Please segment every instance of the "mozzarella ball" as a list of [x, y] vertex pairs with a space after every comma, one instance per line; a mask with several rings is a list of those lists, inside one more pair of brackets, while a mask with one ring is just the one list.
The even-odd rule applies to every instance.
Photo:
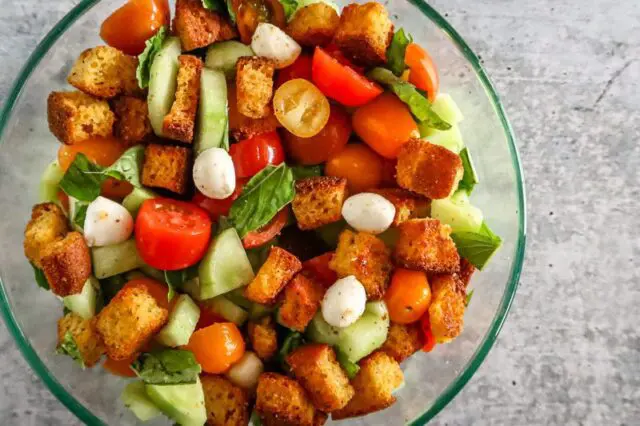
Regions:
[[362, 284], [353, 276], [348, 276], [338, 280], [327, 290], [321, 304], [322, 314], [326, 322], [333, 326], [342, 328], [347, 327], [355, 322], [361, 317], [364, 312], [367, 298], [365, 290]]
[[394, 219], [396, 210], [394, 205], [385, 198], [380, 195], [373, 193], [361, 193], [350, 197], [346, 200], [342, 208], [342, 215], [348, 224], [356, 230], [376, 234], [382, 233], [390, 227]]
[[228, 198], [234, 192], [236, 183], [235, 169], [230, 155], [223, 148], [209, 148], [201, 153], [196, 159], [193, 168], [193, 177], [195, 186], [201, 193], [210, 198], [218, 200]]
[[104, 197], [100, 196], [92, 202], [87, 207], [84, 225], [84, 237], [89, 247], [117, 244], [128, 240], [132, 233], [134, 224], [131, 214], [122, 205]]
[[264, 370], [263, 364], [256, 354], [248, 350], [239, 361], [231, 366], [226, 375], [229, 380], [236, 385], [247, 390], [252, 390], [256, 388], [259, 377]]
[[259, 23], [252, 38], [251, 47], [256, 55], [274, 60], [277, 69], [285, 68], [293, 63], [297, 59], [301, 52], [301, 47], [296, 41], [275, 25], [267, 23]]

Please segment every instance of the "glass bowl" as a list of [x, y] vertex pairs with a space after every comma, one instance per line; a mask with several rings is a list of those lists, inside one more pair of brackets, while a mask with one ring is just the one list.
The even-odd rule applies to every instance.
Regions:
[[[419, 353], [404, 363], [406, 386], [397, 393], [398, 401], [391, 409], [354, 420], [350, 423], [382, 425], [404, 423], [425, 424], [447, 405], [469, 380], [489, 352], [505, 319], [516, 290], [524, 256], [526, 225], [524, 184], [513, 133], [497, 94], [476, 56], [456, 31], [434, 10], [421, 0], [396, 0], [385, 2], [397, 28], [403, 27], [433, 56], [440, 70], [442, 91], [452, 95], [465, 115], [461, 130], [472, 152], [481, 180], [473, 194], [473, 202], [484, 211], [486, 220], [505, 243], [485, 270], [473, 276], [472, 285], [476, 290], [465, 317], [465, 329], [461, 336], [450, 344], [440, 345], [431, 353]], [[57, 398], [79, 418], [89, 424], [135, 424], [135, 419], [118, 399], [126, 380], [109, 375], [100, 367], [82, 371], [68, 357], [55, 355], [56, 322], [62, 313], [62, 304], [50, 293], [42, 290], [35, 284], [32, 270], [24, 256], [22, 247], [23, 233], [32, 205], [38, 202], [38, 182], [43, 169], [55, 157], [59, 143], [49, 132], [46, 117], [46, 98], [51, 91], [68, 88], [66, 80], [71, 65], [83, 49], [103, 43], [98, 36], [99, 25], [123, 0], [83, 0], [48, 33], [29, 58], [8, 96], [0, 117], [0, 134], [2, 145], [0, 155], [0, 309], [8, 328], [28, 362]], [[156, 424], [169, 424], [164, 419]]]

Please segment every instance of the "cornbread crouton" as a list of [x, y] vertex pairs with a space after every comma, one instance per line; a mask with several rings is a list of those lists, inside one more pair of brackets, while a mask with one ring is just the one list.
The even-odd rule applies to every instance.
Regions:
[[303, 332], [319, 308], [325, 290], [320, 284], [302, 274], [298, 274], [287, 284], [283, 292], [284, 296], [283, 301], [279, 309], [279, 322], [283, 325], [293, 330]]
[[200, 377], [205, 399], [205, 405], [207, 413], [207, 425], [212, 426], [246, 426], [249, 421], [249, 400], [247, 395], [243, 389], [235, 385], [227, 379], [221, 376], [203, 375]]
[[25, 255], [36, 267], [42, 268], [41, 259], [44, 248], [48, 245], [58, 240], [62, 239], [69, 230], [69, 226], [67, 218], [61, 208], [57, 205], [53, 203], [44, 203], [33, 206], [31, 219], [26, 226], [24, 234], [24, 242], [23, 244]]
[[302, 265], [299, 259], [284, 249], [277, 247], [272, 247], [266, 261], [262, 266], [253, 280], [246, 288], [244, 294], [250, 300], [257, 303], [266, 304], [270, 304], [274, 302], [276, 297], [284, 287], [301, 269]]
[[275, 70], [275, 64], [272, 60], [262, 57], [240, 57], [236, 65], [236, 84], [237, 108], [240, 113], [248, 117], [256, 119], [267, 117], [272, 113], [270, 104], [273, 94], [273, 78]]
[[296, 181], [295, 186], [295, 197], [292, 204], [293, 211], [297, 221], [298, 227], [302, 230], [310, 230], [318, 228], [324, 225], [339, 221], [342, 217], [342, 207], [344, 202], [348, 196], [347, 179], [330, 176], [319, 176], [306, 178]]
[[257, 387], [255, 409], [258, 413], [263, 423], [267, 426], [273, 425], [286, 426], [314, 426], [317, 424], [316, 411], [308, 396], [302, 387], [297, 381], [282, 375], [275, 373], [264, 373], [260, 375]]
[[398, 156], [397, 171], [397, 183], [401, 187], [433, 199], [447, 198], [456, 188], [464, 172], [463, 166], [459, 156], [446, 148], [418, 139], [412, 139], [403, 145]]
[[316, 408], [322, 411], [331, 412], [343, 408], [354, 395], [354, 390], [350, 383], [348, 378], [338, 362], [334, 350], [326, 344], [310, 344], [298, 348], [287, 357], [287, 362], [290, 366], [294, 375], [306, 390]]
[[472, 276], [476, 269], [474, 265], [472, 265], [466, 258], [461, 258], [460, 263], [460, 270], [458, 274], [460, 281], [462, 285], [462, 289], [466, 291], [469, 284]]
[[188, 51], [207, 46], [215, 42], [229, 40], [237, 37], [236, 30], [227, 20], [217, 13], [204, 8], [201, 0], [176, 0], [175, 16], [173, 22], [173, 29], [180, 39], [183, 50]]
[[260, 319], [248, 321], [248, 335], [250, 343], [258, 357], [263, 360], [268, 360], [278, 351], [277, 334], [274, 322], [271, 316], [265, 316]]
[[178, 194], [183, 194], [186, 192], [190, 170], [191, 152], [189, 149], [182, 147], [154, 144], [149, 144], [145, 149], [145, 153], [142, 174], [142, 183], [146, 186], [158, 188], [163, 188]]
[[451, 273], [459, 271], [460, 263], [460, 258], [455, 245], [450, 236], [451, 232], [451, 226], [441, 224], [437, 219], [412, 219], [403, 223], [398, 226], [399, 234], [395, 249], [394, 256], [397, 264], [410, 269], [421, 269], [428, 273]]
[[121, 94], [137, 96], [141, 95], [142, 91], [138, 86], [136, 75], [136, 70], [138, 63], [138, 58], [127, 55], [115, 48], [108, 46], [97, 46], [83, 51], [75, 63], [68, 78], [70, 84], [83, 92], [96, 97], [109, 99]]
[[394, 359], [384, 352], [378, 351], [370, 355], [359, 363], [360, 369], [356, 376], [352, 381], [355, 392], [354, 396], [345, 407], [332, 413], [332, 419], [337, 420], [364, 415], [387, 408], [397, 400], [391, 393], [404, 382], [404, 377], [399, 365]]
[[393, 266], [391, 262], [391, 254], [384, 242], [373, 235], [362, 232], [356, 233], [350, 230], [345, 230], [340, 234], [337, 248], [333, 257], [329, 264], [330, 268], [336, 272], [340, 278], [352, 275], [356, 277], [364, 287], [369, 301], [381, 299], [385, 293]]
[[431, 330], [437, 343], [447, 343], [456, 337], [462, 332], [464, 320], [465, 304], [466, 295], [461, 289], [461, 284], [456, 274], [444, 274], [433, 277], [431, 281], [432, 297], [432, 301], [428, 311], [431, 326]]
[[430, 200], [406, 190], [398, 188], [387, 188], [385, 189], [374, 189], [371, 192], [381, 195], [393, 204], [396, 210], [392, 226], [397, 226], [401, 223], [407, 220], [427, 215], [430, 205]]
[[84, 366], [91, 367], [97, 363], [105, 352], [105, 348], [100, 337], [95, 328], [95, 318], [86, 320], [76, 314], [71, 312], [59, 319], [57, 328], [58, 342], [58, 348], [65, 340], [66, 333], [70, 333], [81, 355]]
[[233, 138], [238, 141], [250, 138], [263, 133], [275, 131], [280, 125], [271, 108], [269, 114], [265, 117], [258, 119], [250, 118], [240, 113], [237, 107], [237, 98], [235, 85], [228, 85], [229, 130]]
[[43, 271], [53, 293], [59, 296], [63, 297], [81, 292], [85, 283], [91, 274], [92, 268], [90, 252], [88, 247], [82, 234], [78, 232], [71, 232], [61, 239], [50, 243], [44, 247], [41, 253], [41, 262]]
[[145, 141], [154, 134], [148, 116], [148, 106], [146, 101], [138, 98], [127, 96], [123, 96], [114, 101], [113, 105], [115, 114], [117, 118], [114, 129], [115, 136], [120, 139], [126, 142], [127, 146], [132, 146]]
[[399, 363], [403, 361], [421, 349], [425, 343], [421, 327], [419, 322], [408, 324], [398, 324], [392, 322], [389, 329], [387, 339], [380, 349], [395, 359]]
[[179, 55], [179, 69], [177, 77], [177, 87], [174, 102], [169, 113], [163, 118], [163, 133], [165, 137], [187, 143], [191, 143], [193, 139], [196, 113], [197, 111], [200, 86], [200, 79], [203, 65], [202, 60], [195, 56], [189, 55]]
[[343, 53], [358, 64], [366, 66], [383, 65], [386, 61], [386, 52], [391, 42], [393, 35], [393, 24], [389, 18], [386, 8], [382, 4], [375, 2], [371, 2], [363, 4], [350, 4], [343, 9], [335, 36], [334, 41]]
[[140, 283], [132, 283], [122, 288], [103, 310], [98, 314], [96, 326], [98, 333], [102, 336], [106, 349], [107, 355], [114, 360], [123, 360], [132, 356], [142, 348], [145, 343], [163, 327], [168, 318], [168, 310], [158, 305], [158, 304], [146, 285]]
[[325, 45], [331, 42], [340, 22], [340, 18], [334, 8], [324, 3], [313, 3], [298, 10], [292, 19], [288, 24], [286, 31], [295, 41], [304, 46], [312, 47]]
[[53, 92], [49, 95], [47, 103], [47, 111], [49, 128], [53, 135], [65, 144], [71, 145], [93, 137], [107, 137], [112, 135], [115, 116], [106, 101], [95, 98], [78, 91], [73, 92]]

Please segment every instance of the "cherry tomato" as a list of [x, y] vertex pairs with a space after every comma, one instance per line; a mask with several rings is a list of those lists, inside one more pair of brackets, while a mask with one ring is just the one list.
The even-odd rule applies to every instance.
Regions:
[[243, 245], [245, 249], [248, 249], [261, 246], [271, 240], [280, 233], [288, 221], [288, 209], [284, 209], [279, 212], [276, 215], [267, 225], [255, 231], [247, 233], [243, 239]]
[[364, 67], [356, 66], [353, 62], [348, 59], [335, 43], [331, 43], [324, 47], [323, 46], [323, 50], [332, 57], [337, 60], [340, 64], [345, 65], [353, 69], [360, 74], [364, 74]]
[[348, 186], [351, 193], [356, 193], [379, 187], [382, 179], [382, 173], [383, 163], [382, 158], [365, 145], [357, 144], [349, 144], [339, 153], [328, 160], [325, 166], [325, 174], [329, 176], [336, 176], [346, 178], [348, 182]]
[[329, 118], [330, 110], [330, 106], [329, 102], [322, 92], [308, 80], [300, 79], [295, 79], [287, 82], [278, 88], [273, 97], [273, 102], [274, 112], [279, 122], [290, 132], [297, 136], [309, 138], [318, 134], [325, 126]]
[[310, 81], [312, 78], [311, 72], [312, 64], [312, 59], [310, 55], [306, 54], [301, 54], [292, 65], [282, 69], [278, 72], [278, 76], [276, 82], [276, 88], [290, 80], [301, 78]]
[[130, 0], [110, 15], [102, 24], [100, 31], [101, 38], [109, 45], [122, 51], [127, 54], [136, 56], [143, 52], [146, 40], [153, 36], [161, 26], [169, 25], [170, 14], [168, 0]]
[[220, 216], [228, 216], [231, 207], [233, 203], [241, 194], [242, 190], [248, 179], [238, 178], [236, 181], [236, 186], [232, 195], [225, 199], [221, 200], [209, 198], [197, 191], [192, 200], [193, 203], [207, 211], [213, 221], [217, 221]]
[[329, 268], [329, 264], [335, 252], [329, 252], [303, 262], [303, 272], [319, 282], [326, 288], [327, 288], [334, 284], [338, 277], [335, 271]]
[[340, 106], [333, 103], [330, 107], [330, 113], [328, 121], [321, 131], [315, 136], [308, 138], [299, 137], [291, 133], [285, 131], [283, 135], [286, 149], [288, 154], [297, 162], [304, 165], [310, 165], [319, 164], [327, 161], [330, 157], [339, 153], [347, 143], [352, 131], [350, 115]]
[[179, 270], [196, 264], [204, 255], [209, 244], [212, 223], [206, 211], [194, 204], [165, 198], [157, 198], [144, 201], [137, 215], [135, 226], [135, 235], [137, 248], [143, 260], [152, 267], [163, 270]]
[[405, 63], [410, 69], [409, 82], [418, 88], [427, 92], [429, 100], [432, 102], [434, 101], [439, 89], [439, 75], [435, 64], [429, 54], [421, 47], [415, 43], [410, 43], [405, 52]]
[[216, 323], [227, 322], [226, 320], [211, 310], [211, 309], [205, 301], [198, 303], [200, 310], [200, 316], [197, 324], [196, 325], [196, 330], [208, 327], [211, 325]]
[[273, 165], [277, 165], [284, 162], [285, 154], [279, 137], [276, 131], [263, 133], [235, 144], [231, 145], [229, 152], [232, 158], [235, 168], [236, 176], [240, 178], [250, 177], [256, 174], [269, 164]]
[[240, 1], [234, 1], [234, 7], [236, 7], [237, 26], [242, 42], [246, 44], [250, 44], [253, 35], [259, 23], [263, 22], [267, 22], [282, 28], [286, 25], [286, 20], [283, 5], [277, 0], [242, 0]]
[[352, 118], [354, 132], [376, 152], [385, 158], [392, 159], [397, 157], [401, 147], [412, 137], [419, 136], [418, 127], [405, 103], [390, 93], [385, 93], [366, 105], [357, 109]]
[[385, 294], [384, 299], [388, 309], [391, 321], [401, 324], [408, 324], [418, 321], [424, 314], [427, 310], [431, 302], [431, 291], [426, 274], [422, 271], [416, 271], [405, 269], [396, 269], [392, 277], [390, 285]]
[[361, 106], [371, 101], [381, 94], [383, 91], [379, 86], [354, 70], [350, 67], [342, 64], [337, 60], [328, 54], [321, 47], [316, 47], [312, 64], [312, 78], [315, 85], [327, 96], [346, 106]]
[[225, 372], [244, 355], [245, 349], [245, 344], [242, 335], [235, 324], [231, 323], [216, 323], [196, 331], [191, 336], [187, 349], [192, 351], [196, 359], [201, 366], [204, 372], [215, 374], [220, 374]]
[[107, 357], [107, 358], [103, 364], [103, 367], [109, 372], [114, 375], [121, 377], [136, 377], [135, 372], [131, 368], [131, 363], [137, 359], [138, 355], [137, 353], [131, 357], [124, 360], [119, 360], [117, 361]]
[[422, 317], [420, 321], [421, 321], [421, 330], [422, 330], [425, 343], [422, 349], [425, 352], [431, 352], [436, 345], [436, 340], [432, 333], [429, 315], [427, 311]]
[[389, 159], [383, 158], [382, 174], [381, 187], [386, 188], [390, 188], [397, 187], [396, 171], [397, 163], [397, 159]]

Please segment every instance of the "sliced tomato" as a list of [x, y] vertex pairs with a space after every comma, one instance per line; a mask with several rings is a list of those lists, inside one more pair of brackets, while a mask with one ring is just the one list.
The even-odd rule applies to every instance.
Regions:
[[236, 186], [232, 195], [226, 199], [220, 200], [209, 198], [197, 191], [192, 200], [193, 203], [207, 211], [213, 221], [217, 221], [220, 216], [227, 216], [233, 203], [240, 195], [244, 186], [248, 179], [242, 178], [238, 178], [236, 181]]
[[285, 208], [276, 214], [276, 215], [269, 223], [258, 230], [248, 233], [243, 239], [243, 245], [245, 249], [248, 249], [261, 246], [276, 237], [282, 230], [288, 221], [288, 210]]
[[276, 88], [280, 87], [283, 84], [290, 80], [297, 79], [299, 78], [311, 81], [312, 77], [312, 57], [307, 54], [301, 54], [292, 65], [282, 69], [278, 72], [278, 76], [276, 82]]
[[303, 262], [303, 271], [309, 275], [327, 288], [334, 284], [338, 278], [336, 272], [329, 267], [329, 264], [335, 252], [329, 252]]
[[420, 322], [422, 331], [425, 343], [422, 349], [425, 352], [430, 352], [434, 349], [436, 345], [436, 341], [431, 330], [431, 326], [428, 312], [422, 316]]
[[357, 66], [350, 60], [344, 54], [335, 43], [331, 43], [324, 47], [323, 46], [324, 51], [338, 61], [340, 64], [345, 65], [353, 69], [360, 74], [364, 74], [364, 67]]
[[427, 92], [429, 100], [432, 102], [434, 101], [439, 89], [439, 75], [435, 64], [427, 51], [416, 43], [412, 43], [407, 46], [405, 54], [405, 63], [410, 69], [409, 82], [418, 88]]
[[313, 84], [309, 81], [304, 79], [295, 79], [287, 82], [277, 89], [273, 97], [273, 106], [276, 117], [282, 126], [295, 135], [301, 137], [309, 138], [317, 135], [324, 127], [329, 119], [330, 111], [330, 103], [322, 92]]
[[277, 0], [242, 0], [233, 2], [236, 9], [236, 17], [238, 30], [243, 43], [250, 44], [253, 35], [259, 23], [263, 22], [267, 22], [282, 28], [286, 25], [286, 20], [283, 5]]
[[269, 164], [277, 165], [285, 161], [285, 154], [278, 132], [274, 131], [261, 134], [231, 145], [229, 152], [232, 158], [235, 168], [236, 176], [240, 178], [252, 177]]

